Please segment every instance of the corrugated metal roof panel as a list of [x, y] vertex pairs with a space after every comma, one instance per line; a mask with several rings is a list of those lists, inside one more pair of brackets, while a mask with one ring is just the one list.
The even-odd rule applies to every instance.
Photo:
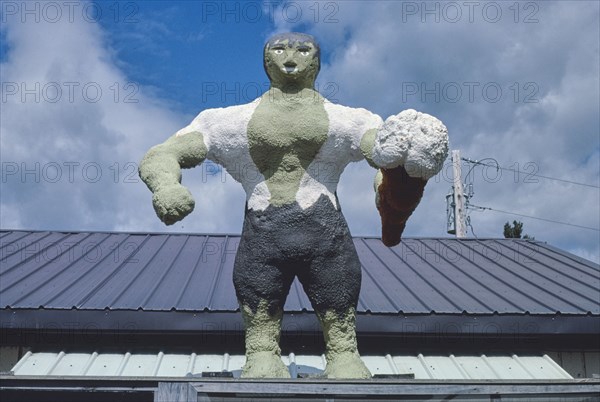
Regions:
[[90, 365], [88, 360], [85, 364], [89, 364], [88, 369], [82, 372], [83, 375], [96, 376], [106, 376], [117, 375], [119, 370], [122, 365], [123, 360], [125, 359], [125, 355], [115, 354], [100, 354], [93, 352], [89, 359], [92, 363]]
[[494, 371], [489, 365], [485, 364], [485, 362], [481, 356], [474, 357], [470, 356], [452, 356], [453, 359], [457, 364], [463, 374], [463, 377], [469, 379], [477, 378], [482, 379], [494, 379], [498, 378], [497, 374]]
[[[238, 307], [232, 280], [233, 263], [240, 238], [235, 235], [216, 235], [8, 231], [0, 231], [0, 303], [4, 309], [56, 309], [178, 311], [236, 311]], [[359, 313], [450, 314], [551, 314], [600, 315], [600, 266], [540, 242], [515, 239], [405, 239], [397, 246], [387, 249], [378, 238], [354, 238], [363, 269], [363, 280], [358, 309]], [[311, 311], [312, 307], [297, 279], [293, 284], [285, 308], [289, 312]]]
[[59, 359], [57, 355], [57, 357], [55, 366], [52, 371], [52, 375], [68, 376], [71, 375], [79, 375], [85, 372], [90, 362], [97, 353], [88, 354], [84, 353], [69, 353], [62, 355]]
[[[52, 376], [110, 376], [133, 377], [185, 377], [191, 375], [198, 375], [204, 372], [230, 372], [238, 378], [245, 361], [245, 355], [203, 355], [165, 354], [161, 352], [154, 354], [132, 354], [64, 353], [41, 353], [27, 353], [15, 366], [12, 370], [15, 376], [45, 375]], [[363, 356], [363, 360], [373, 375], [406, 374], [413, 374], [415, 379], [511, 379], [540, 380], [571, 379], [573, 378], [548, 356], [484, 356], [425, 356], [421, 354], [417, 356]], [[321, 374], [326, 364], [324, 355], [290, 355], [282, 356], [282, 361], [288, 366], [291, 375], [296, 378], [297, 374]]]

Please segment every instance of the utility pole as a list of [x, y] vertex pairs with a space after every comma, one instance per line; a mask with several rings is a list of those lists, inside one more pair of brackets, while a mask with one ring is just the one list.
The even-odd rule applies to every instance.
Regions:
[[466, 237], [466, 216], [464, 195], [461, 172], [461, 165], [460, 150], [452, 150], [453, 176], [453, 196], [454, 206], [455, 234], [457, 238], [462, 238]]

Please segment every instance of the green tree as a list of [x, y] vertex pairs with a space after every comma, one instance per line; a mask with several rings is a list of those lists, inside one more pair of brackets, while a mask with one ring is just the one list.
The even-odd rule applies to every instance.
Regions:
[[535, 240], [535, 237], [526, 234], [522, 237], [523, 227], [523, 223], [519, 221], [514, 220], [512, 226], [508, 221], [504, 225], [504, 230], [503, 230], [505, 238], [521, 238], [531, 240]]
[[504, 237], [507, 238], [521, 238], [521, 237], [523, 226], [522, 222], [520, 222], [515, 220], [514, 219], [512, 227], [507, 221], [504, 225]]

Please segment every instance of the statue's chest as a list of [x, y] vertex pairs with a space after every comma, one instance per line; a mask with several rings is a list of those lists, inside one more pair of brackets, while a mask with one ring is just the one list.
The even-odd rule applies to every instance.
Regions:
[[292, 105], [284, 100], [279, 102], [272, 101], [267, 98], [263, 98], [255, 110], [249, 122], [247, 131], [250, 153], [255, 162], [269, 160], [273, 163], [286, 154], [295, 154], [303, 161], [312, 160], [327, 139], [329, 124], [327, 114], [321, 102], [310, 102]]

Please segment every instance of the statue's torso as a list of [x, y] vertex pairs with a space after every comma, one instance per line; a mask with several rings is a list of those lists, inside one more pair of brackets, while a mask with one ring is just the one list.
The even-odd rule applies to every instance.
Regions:
[[326, 141], [329, 129], [329, 120], [323, 104], [323, 99], [317, 92], [309, 91], [284, 97], [274, 97], [268, 93], [263, 95], [248, 124], [247, 135], [250, 155], [263, 177], [271, 195], [270, 203], [275, 206], [287, 205], [294, 202], [303, 176]]
[[248, 209], [263, 210], [272, 205], [276, 207], [297, 203], [303, 210], [314, 204], [323, 194], [328, 197], [335, 208], [339, 209], [335, 193], [341, 172], [349, 162], [363, 159], [360, 150], [360, 139], [366, 131], [381, 124], [381, 118], [363, 109], [356, 109], [333, 104], [325, 100], [316, 91], [307, 90], [300, 95], [287, 95], [283, 98], [273, 97], [270, 91], [251, 103], [219, 109], [207, 109], [196, 118], [193, 124], [195, 129], [204, 135], [208, 150], [208, 158], [222, 165], [235, 180], [241, 183], [247, 194]]

